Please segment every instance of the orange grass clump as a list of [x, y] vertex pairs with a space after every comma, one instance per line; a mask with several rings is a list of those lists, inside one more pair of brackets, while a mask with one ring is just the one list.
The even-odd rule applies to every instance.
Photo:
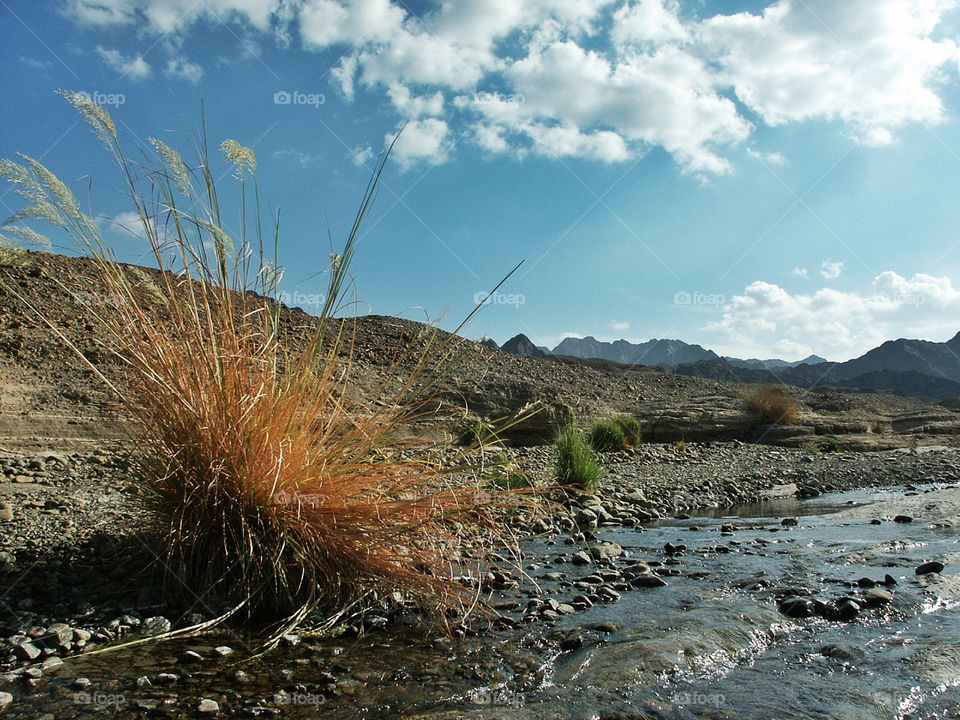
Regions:
[[[35, 241], [40, 237], [20, 220], [43, 219], [68, 232], [94, 261], [97, 281], [117, 301], [92, 309], [112, 351], [124, 364], [123, 381], [90, 367], [118, 393], [130, 418], [139, 459], [134, 478], [142, 484], [159, 538], [158, 557], [166, 573], [166, 587], [173, 598], [226, 601], [249, 617], [281, 618], [281, 633], [318, 609], [332, 616], [369, 592], [398, 590], [430, 610], [466, 609], [475, 599], [455, 578], [481, 556], [475, 524], [474, 484], [455, 484], [434, 456], [386, 451], [397, 427], [418, 415], [423, 405], [408, 400], [419, 377], [449, 348], [414, 350], [413, 368], [387, 396], [368, 404], [348, 401], [350, 325], [332, 316], [342, 306], [347, 269], [388, 152], [381, 156], [341, 254], [332, 256], [326, 304], [304, 339], [290, 343], [281, 334], [277, 265], [265, 259], [265, 245], [277, 246], [277, 223], [266, 236], [261, 223], [253, 151], [229, 139], [220, 146], [241, 184], [240, 236], [232, 238], [222, 218], [204, 133], [194, 134], [196, 164], [191, 168], [173, 148], [152, 139], [154, 165], [134, 165], [123, 154], [110, 115], [77, 93], [63, 92], [114, 154], [160, 274], [122, 268], [102, 241], [96, 222], [80, 211], [72, 194], [52, 173], [32, 158], [0, 162], [0, 170], [31, 205], [6, 223], [7, 238]], [[247, 207], [250, 184], [257, 204]], [[152, 199], [149, 204], [140, 190], [144, 182]]]
[[798, 420], [798, 405], [796, 400], [783, 389], [775, 386], [759, 386], [745, 393], [741, 398], [762, 422], [785, 425], [795, 425]]

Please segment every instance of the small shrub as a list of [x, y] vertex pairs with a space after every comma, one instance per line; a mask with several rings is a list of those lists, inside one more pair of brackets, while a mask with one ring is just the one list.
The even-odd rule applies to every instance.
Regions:
[[674, 443], [673, 447], [676, 452], [682, 454], [687, 452], [687, 445], [684, 439], [680, 439]]
[[478, 448], [493, 445], [502, 445], [495, 426], [492, 422], [478, 419], [468, 427], [461, 431], [457, 438], [457, 444], [465, 447]]
[[602, 474], [602, 466], [594, 450], [585, 440], [580, 430], [574, 423], [570, 422], [558, 431], [554, 443], [554, 475], [559, 485], [575, 485], [589, 491], [596, 489]]
[[627, 448], [627, 439], [623, 428], [616, 419], [602, 419], [597, 421], [591, 426], [588, 437], [590, 445], [596, 452], [615, 452]]
[[642, 433], [642, 429], [640, 423], [634, 416], [623, 414], [614, 418], [614, 421], [619, 425], [623, 432], [628, 447], [637, 447], [641, 441]]
[[817, 454], [821, 452], [821, 448], [817, 441], [813, 439], [807, 439], [800, 445], [800, 449], [808, 453]]
[[484, 463], [484, 475], [492, 486], [500, 489], [511, 490], [517, 490], [531, 487], [531, 482], [526, 473], [519, 469], [506, 453], [499, 452], [494, 454], [491, 458]]
[[788, 425], [796, 424], [798, 417], [798, 406], [796, 400], [780, 387], [772, 386], [760, 386], [744, 394], [742, 399], [754, 413], [760, 421], [773, 424]]

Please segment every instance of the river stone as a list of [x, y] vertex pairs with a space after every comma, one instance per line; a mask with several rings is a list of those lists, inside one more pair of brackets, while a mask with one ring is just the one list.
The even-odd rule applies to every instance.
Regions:
[[847, 645], [831, 645], [824, 646], [820, 649], [820, 653], [826, 657], [834, 658], [845, 661], [850, 661], [859, 659], [863, 657], [864, 653], [857, 648]]
[[894, 517], [894, 521], [898, 523], [910, 523], [914, 521], [912, 516], [900, 514]]
[[13, 700], [13, 695], [7, 692], [0, 692], [0, 711], [5, 710], [8, 706], [12, 704]]
[[811, 600], [804, 598], [795, 597], [785, 600], [779, 604], [779, 611], [790, 618], [805, 618], [812, 617], [815, 613], [815, 605]]
[[581, 551], [572, 556], [571, 561], [574, 565], [587, 565], [592, 563], [591, 559], [585, 552]]
[[591, 528], [595, 528], [597, 525], [598, 519], [596, 514], [590, 510], [586, 509], [578, 509], [574, 515], [574, 520], [577, 525]]
[[630, 580], [630, 585], [636, 588], [654, 588], [666, 586], [668, 584], [663, 579], [656, 575], [650, 574], [640, 574]]
[[7, 522], [12, 521], [14, 516], [12, 507], [9, 502], [2, 502], [0, 505], [0, 521]]
[[220, 711], [219, 704], [211, 699], [205, 698], [200, 701], [198, 708], [198, 713], [202, 716], [213, 716], [218, 715]]
[[13, 652], [17, 659], [24, 661], [32, 661], [38, 658], [42, 651], [30, 642], [22, 642], [14, 647]]
[[780, 524], [785, 527], [790, 526], [794, 526], [798, 525], [798, 519], [794, 517], [788, 517], [782, 519]]
[[892, 595], [889, 591], [878, 588], [872, 588], [865, 591], [863, 596], [867, 607], [874, 607], [880, 605], [887, 604], [892, 601]]
[[170, 620], [162, 616], [157, 616], [148, 618], [142, 622], [142, 629], [146, 634], [151, 636], [163, 634], [169, 632], [171, 628], [171, 624]]
[[620, 545], [612, 542], [606, 542], [599, 545], [596, 545], [590, 548], [590, 553], [594, 559], [602, 560], [603, 559], [611, 559], [619, 557], [623, 554], [623, 550]]
[[938, 561], [930, 561], [922, 564], [916, 568], [915, 573], [917, 575], [922, 575], [934, 573], [941, 573], [944, 568], [944, 564]]
[[855, 619], [858, 615], [861, 609], [859, 604], [851, 598], [841, 598], [835, 603], [837, 617], [841, 620], [849, 621]]

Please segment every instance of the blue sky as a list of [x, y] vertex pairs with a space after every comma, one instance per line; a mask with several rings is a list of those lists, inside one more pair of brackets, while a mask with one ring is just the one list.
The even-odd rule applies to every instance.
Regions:
[[[128, 149], [154, 135], [186, 151], [185, 133], [204, 102], [210, 139], [230, 137], [254, 148], [265, 207], [281, 209], [283, 288], [292, 304], [308, 305], [322, 295], [331, 234], [336, 248], [345, 236], [377, 154], [405, 123], [352, 267], [360, 311], [398, 315], [453, 328], [516, 263], [525, 262], [464, 331], [503, 342], [519, 331], [551, 347], [568, 334], [606, 339], [680, 338], [732, 355], [800, 359], [813, 351], [836, 361], [855, 356], [887, 339], [914, 336], [943, 342], [960, 330], [960, 92], [960, 10], [954, 0], [725, 0], [580, 0], [417, 2], [306, 0], [0, 0], [0, 56], [3, 62], [0, 157], [25, 152], [51, 167], [101, 219], [106, 237], [123, 260], [145, 261], [143, 242], [121, 228], [130, 211], [108, 157], [56, 89], [87, 91], [113, 115]], [[0, 214], [17, 210], [15, 195], [0, 187]]]

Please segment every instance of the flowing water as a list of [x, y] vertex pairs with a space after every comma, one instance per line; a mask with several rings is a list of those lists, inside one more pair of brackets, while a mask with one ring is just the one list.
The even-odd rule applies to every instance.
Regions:
[[[203, 650], [224, 642], [237, 648], [237, 636], [215, 635], [183, 644], [165, 643], [73, 661], [73, 672], [91, 678], [102, 693], [122, 695], [137, 676], [169, 672], [192, 676], [173, 689], [157, 688], [156, 699], [175, 696], [186, 710], [184, 698], [217, 697], [224, 709], [236, 709], [263, 697], [264, 714], [280, 710], [284, 717], [361, 718], [690, 718], [960, 718], [960, 523], [960, 488], [931, 485], [909, 493], [899, 489], [848, 492], [802, 501], [788, 499], [661, 523], [639, 532], [629, 528], [602, 529], [597, 536], [620, 544], [633, 559], [669, 562], [661, 567], [668, 586], [623, 592], [621, 600], [565, 616], [553, 627], [537, 622], [458, 641], [385, 633], [368, 634], [359, 639], [309, 643], [277, 651], [259, 660], [186, 672], [178, 660], [185, 647]], [[849, 583], [865, 577], [881, 581], [887, 573], [896, 579], [891, 604], [865, 610], [851, 622], [788, 618], [778, 611], [778, 598], [786, 588], [798, 588], [828, 601], [854, 592]], [[529, 543], [529, 556], [543, 566], [530, 574], [542, 585], [559, 586], [541, 578], [546, 573], [589, 574], [594, 568], [555, 563], [556, 556], [577, 549], [544, 539]], [[915, 567], [933, 558], [947, 565], [941, 574], [915, 576]], [[549, 638], [579, 633], [583, 646], [563, 651]], [[120, 715], [138, 709], [124, 697], [106, 715]], [[662, 549], [667, 542], [688, 547], [685, 553], [669, 560]], [[249, 674], [249, 686], [230, 680], [238, 668]], [[893, 515], [906, 512], [916, 517], [912, 523], [893, 522]], [[797, 516], [798, 525], [784, 528], [779, 518]], [[720, 534], [724, 523], [737, 526], [733, 533]]]

